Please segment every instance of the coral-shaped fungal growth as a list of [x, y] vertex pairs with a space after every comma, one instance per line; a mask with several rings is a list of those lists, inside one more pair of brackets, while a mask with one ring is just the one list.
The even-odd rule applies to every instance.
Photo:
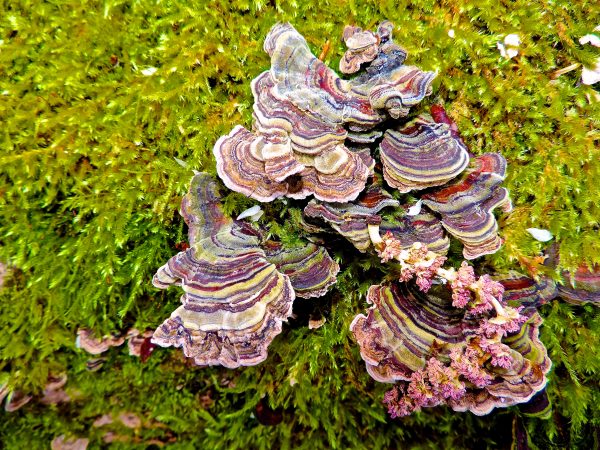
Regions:
[[183, 288], [182, 304], [154, 333], [153, 342], [159, 345], [182, 347], [185, 355], [191, 358], [199, 365], [223, 365], [231, 368], [258, 364], [267, 357], [267, 347], [275, 336], [281, 332], [281, 323], [289, 317], [295, 295], [289, 277], [278, 272], [276, 266], [267, 260], [256, 232], [246, 223], [229, 218], [223, 214], [215, 181], [207, 174], [201, 173], [193, 177], [189, 192], [182, 200], [181, 213], [189, 228], [190, 248], [171, 258], [154, 276], [153, 284], [161, 289], [175, 284]]
[[378, 381], [398, 383], [384, 398], [392, 417], [407, 415], [421, 408], [445, 404], [457, 411], [470, 411], [478, 415], [488, 414], [494, 407], [503, 407], [525, 402], [545, 386], [550, 364], [546, 351], [538, 338], [538, 330], [541, 320], [537, 312], [528, 317], [518, 315], [505, 320], [500, 314], [480, 313], [474, 314], [468, 310], [454, 307], [450, 289], [437, 285], [426, 294], [412, 284], [395, 282], [389, 285], [371, 286], [367, 300], [373, 305], [366, 316], [358, 315], [350, 326], [361, 348], [361, 354], [372, 377]]

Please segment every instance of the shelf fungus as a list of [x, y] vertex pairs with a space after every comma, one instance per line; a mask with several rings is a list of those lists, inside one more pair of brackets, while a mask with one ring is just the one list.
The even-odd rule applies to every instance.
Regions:
[[541, 317], [535, 312], [528, 316], [521, 316], [518, 310], [499, 303], [491, 312], [476, 312], [476, 299], [465, 309], [454, 306], [456, 302], [452, 291], [444, 286], [436, 285], [426, 294], [413, 284], [394, 282], [387, 285], [372, 286], [368, 293], [368, 302], [373, 305], [366, 315], [358, 315], [350, 327], [358, 343], [369, 373], [377, 381], [397, 384], [385, 395], [384, 400], [392, 417], [405, 416], [422, 408], [446, 404], [456, 411], [470, 411], [477, 415], [488, 414], [494, 407], [505, 407], [528, 401], [545, 386], [547, 374], [551, 364], [545, 348], [538, 338], [538, 330], [541, 323]]
[[431, 84], [436, 75], [434, 72], [424, 72], [416, 67], [403, 64], [407, 56], [407, 52], [393, 41], [392, 36], [393, 26], [391, 22], [385, 21], [379, 25], [376, 35], [379, 40], [377, 56], [366, 66], [364, 72], [349, 82], [354, 92], [359, 95], [368, 97], [370, 106], [377, 111], [383, 111], [394, 119], [403, 118], [407, 116], [411, 108], [419, 103], [432, 92]]
[[569, 303], [576, 304], [590, 303], [595, 305], [600, 306], [600, 266], [596, 266], [590, 269], [584, 265], [577, 269], [573, 275], [568, 272], [563, 272], [563, 276], [565, 280], [565, 284], [558, 287], [559, 296]]
[[459, 175], [467, 166], [469, 162], [469, 156], [468, 151], [460, 138], [456, 138], [452, 133], [449, 125], [445, 123], [436, 123], [429, 115], [422, 115], [397, 130], [387, 130], [380, 146], [380, 155], [383, 166], [384, 178], [388, 184], [403, 193], [442, 185]]
[[318, 218], [329, 224], [332, 228], [351, 242], [360, 252], [365, 252], [371, 245], [368, 229], [369, 224], [379, 225], [382, 220], [379, 214], [382, 209], [389, 207], [398, 207], [399, 203], [391, 195], [381, 188], [378, 177], [374, 177], [367, 188], [356, 201], [344, 203], [326, 203], [313, 200], [308, 203], [304, 210], [304, 215], [309, 218]]
[[405, 117], [411, 108], [431, 93], [431, 82], [436, 74], [420, 71], [417, 67], [401, 65], [407, 55], [391, 40], [391, 25], [382, 25], [376, 34], [369, 32], [347, 31], [347, 41], [354, 49], [356, 55], [365, 53], [361, 46], [369, 45], [369, 57], [360, 61], [371, 63], [364, 73], [350, 81], [344, 80], [312, 54], [305, 39], [289, 24], [279, 24], [274, 26], [265, 39], [264, 48], [271, 58], [271, 68], [251, 82], [254, 99], [252, 132], [239, 125], [217, 141], [213, 150], [217, 163], [217, 172], [228, 188], [263, 202], [268, 202], [282, 196], [300, 199], [313, 195], [316, 199], [327, 202], [347, 202], [355, 199], [364, 188], [374, 164], [368, 150], [353, 151], [351, 143], [371, 143], [382, 134], [374, 128], [390, 117]]
[[81, 349], [93, 355], [98, 355], [107, 351], [112, 347], [117, 347], [121, 345], [125, 342], [125, 336], [105, 336], [101, 338], [95, 337], [93, 331], [88, 329], [79, 329], [77, 333], [76, 343], [76, 347]]
[[277, 271], [276, 266], [268, 261], [264, 252], [259, 246], [260, 242], [258, 233], [245, 222], [233, 220], [223, 214], [215, 181], [208, 174], [200, 173], [193, 177], [189, 191], [182, 200], [181, 213], [189, 228], [190, 248], [176, 255], [157, 271], [153, 279], [153, 285], [161, 289], [175, 284], [183, 289], [182, 304], [155, 332], [152, 341], [158, 345], [182, 347], [185, 355], [193, 359], [197, 365], [221, 365], [231, 368], [258, 364], [267, 358], [267, 348], [275, 336], [281, 332], [282, 323], [290, 316], [295, 295], [289, 277]]
[[303, 298], [322, 297], [336, 281], [336, 276], [340, 268], [337, 262], [332, 259], [325, 248], [312, 243], [307, 243], [306, 245], [294, 248], [286, 248], [282, 244], [272, 241], [268, 241], [262, 244], [267, 260], [275, 265], [280, 272], [288, 276], [297, 296]]
[[388, 220], [382, 221], [379, 230], [384, 234], [389, 233], [400, 242], [401, 249], [408, 249], [416, 243], [419, 242], [427, 246], [429, 250], [439, 255], [447, 255], [450, 245], [450, 240], [443, 228], [441, 221], [429, 212], [422, 210], [418, 214], [414, 215], [405, 214], [396, 218], [392, 217]]
[[523, 306], [525, 310], [535, 310], [557, 297], [558, 293], [558, 289], [556, 283], [551, 279], [547, 277], [542, 277], [538, 280], [531, 278], [514, 271], [510, 271], [509, 273], [500, 275], [494, 277], [498, 282], [502, 284], [504, 289], [503, 300], [509, 304], [513, 304]]
[[362, 28], [348, 25], [344, 28], [343, 35], [343, 39], [348, 49], [345, 53], [340, 61], [339, 67], [341, 72], [347, 74], [351, 74], [360, 70], [361, 64], [373, 61], [376, 57], [379, 51], [380, 36], [368, 30], [363, 31]]
[[489, 153], [473, 159], [470, 165], [457, 180], [433, 192], [425, 194], [422, 198], [425, 205], [442, 216], [442, 224], [446, 230], [463, 244], [463, 254], [466, 259], [474, 259], [483, 255], [495, 253], [500, 247], [502, 242], [498, 234], [498, 225], [492, 211], [497, 207], [502, 207], [506, 213], [512, 208], [507, 189], [500, 186], [505, 177], [506, 161], [499, 153]]
[[[369, 228], [375, 228], [385, 233], [389, 232], [400, 242], [403, 249], [409, 248], [416, 242], [420, 242], [428, 246], [431, 251], [444, 255], [448, 252], [450, 241], [443, 228], [440, 220], [424, 209], [413, 215], [408, 215], [408, 208], [400, 208], [399, 203], [388, 192], [381, 188], [380, 176], [375, 175], [371, 180], [366, 189], [356, 201], [345, 203], [325, 203], [312, 200], [304, 209], [304, 215], [310, 219], [319, 219], [329, 224], [332, 228], [351, 242], [359, 251], [364, 252], [371, 247], [372, 243]], [[392, 209], [387, 219], [382, 218], [382, 212], [386, 208]]]
[[[501, 244], [494, 208], [511, 209], [507, 190], [502, 187], [507, 161], [495, 152], [473, 158], [456, 125], [441, 106], [433, 105], [427, 115], [412, 111], [430, 92], [435, 73], [404, 64], [408, 54], [392, 38], [393, 25], [385, 20], [374, 32], [347, 25], [342, 36], [347, 48], [339, 66], [342, 73], [355, 75], [345, 80], [311, 53], [306, 40], [288, 23], [276, 23], [265, 38], [264, 47], [272, 65], [251, 82], [254, 101], [251, 129], [238, 125], [214, 144], [217, 174], [228, 188], [263, 203], [281, 199], [280, 219], [286, 214], [294, 220], [282, 227], [273, 226], [277, 216], [277, 203], [264, 209], [263, 226], [275, 234], [295, 223], [312, 236], [306, 243], [290, 249], [251, 224], [263, 211], [257, 204], [234, 219], [224, 214], [215, 182], [207, 173], [196, 173], [179, 210], [188, 226], [189, 246], [169, 260], [153, 277], [155, 287], [181, 286], [183, 304], [152, 334], [152, 344], [180, 347], [197, 365], [250, 366], [265, 360], [268, 347], [291, 314], [294, 299], [324, 296], [336, 281], [340, 267], [320, 245], [324, 233], [338, 233], [361, 252], [373, 251], [388, 265], [385, 284], [370, 286], [367, 299], [371, 306], [366, 315], [358, 315], [350, 325], [370, 375], [379, 382], [395, 383], [384, 399], [393, 418], [425, 408], [445, 404], [458, 411], [486, 414], [495, 408], [526, 402], [545, 387], [550, 362], [537, 334], [541, 321], [536, 309], [558, 291], [552, 280], [535, 281], [513, 273], [495, 279], [487, 275], [475, 276], [475, 269], [464, 260], [460, 268], [444, 268], [452, 235], [463, 244], [463, 255], [468, 260], [497, 251]], [[149, 340], [137, 335], [128, 342], [132, 353], [143, 356]], [[598, 286], [593, 276], [584, 279], [584, 286]], [[309, 324], [313, 329], [325, 322], [323, 317]], [[383, 179], [395, 192], [383, 190]]]

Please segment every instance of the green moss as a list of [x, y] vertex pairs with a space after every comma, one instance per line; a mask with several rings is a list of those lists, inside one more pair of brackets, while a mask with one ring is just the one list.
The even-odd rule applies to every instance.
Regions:
[[[325, 61], [335, 68], [343, 51], [340, 35], [346, 22], [371, 27], [387, 17], [397, 25], [396, 38], [410, 51], [409, 63], [439, 72], [434, 93], [447, 107], [474, 152], [499, 151], [509, 160], [508, 186], [516, 209], [501, 222], [505, 248], [485, 261], [494, 269], [517, 268], [544, 248], [524, 231], [530, 226], [549, 229], [560, 243], [563, 267], [600, 262], [600, 187], [599, 140], [600, 102], [589, 103], [594, 89], [577, 84], [580, 68], [552, 80], [552, 72], [575, 63], [591, 64], [598, 50], [576, 41], [600, 23], [600, 12], [593, 1], [514, 2], [504, 3], [489, 0], [429, 1], [264, 1], [67, 2], [12, 2], [0, 11], [0, 258], [16, 267], [0, 297], [0, 370], [11, 374], [12, 383], [26, 392], [39, 393], [49, 373], [68, 371], [68, 389], [76, 400], [61, 407], [46, 407], [33, 403], [0, 419], [0, 440], [5, 448], [47, 448], [49, 440], [61, 434], [91, 437], [91, 448], [102, 447], [102, 434], [110, 429], [128, 438], [110, 448], [148, 448], [154, 438], [170, 443], [170, 448], [500, 448], [510, 447], [512, 423], [517, 407], [480, 417], [436, 408], [396, 422], [387, 418], [381, 400], [385, 387], [369, 379], [347, 328], [355, 314], [365, 309], [364, 292], [382, 277], [375, 260], [361, 268], [353, 255], [342, 249], [334, 256], [345, 266], [336, 293], [318, 301], [297, 301], [297, 316], [275, 341], [265, 364], [244, 370], [202, 369], [186, 366], [178, 350], [158, 349], [145, 364], [127, 355], [126, 349], [111, 349], [100, 372], [85, 371], [86, 356], [73, 345], [76, 329], [87, 325], [102, 333], [157, 326], [179, 303], [176, 289], [161, 293], [150, 285], [151, 276], [175, 251], [175, 244], [185, 240], [185, 228], [176, 210], [194, 169], [213, 171], [212, 144], [237, 123], [250, 125], [252, 102], [249, 81], [269, 66], [261, 41], [275, 21], [292, 21], [318, 55], [330, 43]], [[534, 444], [541, 448], [592, 448], [599, 443], [593, 431], [600, 425], [597, 344], [600, 334], [597, 309], [554, 303], [543, 308], [542, 338], [555, 362], [548, 390], [554, 406], [551, 420], [522, 417]], [[298, 217], [293, 207], [275, 202], [262, 220], [274, 235], [293, 243]], [[146, 420], [146, 427], [132, 431], [118, 424], [99, 429], [90, 426], [99, 415], [132, 410]], [[510, 61], [501, 59], [495, 43], [513, 31], [523, 39], [520, 56]], [[282, 412], [282, 423], [268, 427], [257, 422], [256, 405], [261, 401]], [[226, 201], [227, 210], [239, 212], [251, 203], [234, 193]], [[307, 317], [318, 312], [328, 319], [321, 329], [307, 330]], [[151, 77], [142, 74], [149, 66], [158, 69]], [[187, 161], [187, 170], [173, 159]]]

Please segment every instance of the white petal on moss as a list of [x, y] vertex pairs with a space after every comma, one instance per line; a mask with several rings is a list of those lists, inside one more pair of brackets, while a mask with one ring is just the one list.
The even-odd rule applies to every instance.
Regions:
[[141, 73], [145, 76], [152, 76], [157, 70], [157, 68], [155, 67], [147, 67], [147, 68], [142, 70]]
[[238, 216], [236, 220], [240, 220], [246, 218], [250, 218], [251, 221], [255, 221], [259, 219], [263, 214], [264, 213], [259, 205], [255, 205], [250, 208], [249, 208], [244, 211]]
[[418, 215], [421, 211], [422, 205], [422, 200], [419, 200], [417, 203], [409, 208], [407, 214], [409, 216], [414, 216]]
[[507, 48], [506, 52], [507, 54], [509, 59], [513, 59], [512, 58], [517, 56], [518, 54], [518, 50], [513, 48]]
[[450, 29], [448, 32], [448, 36], [451, 38], [455, 38], [455, 33], [454, 29]]
[[579, 41], [581, 45], [590, 44], [596, 47], [600, 47], [600, 38], [598, 35], [594, 34], [587, 34], [579, 39]]
[[507, 47], [510, 46], [517, 47], [521, 44], [520, 37], [516, 34], [508, 34], [504, 39], [504, 43]]
[[501, 43], [499, 43], [501, 42], [497, 43], [497, 48], [499, 49], [500, 53], [503, 58], [508, 58], [508, 55], [507, 55], [505, 46]]
[[532, 228], [528, 228], [526, 231], [535, 239], [538, 241], [542, 242], [546, 242], [552, 239], [554, 237], [553, 236], [550, 231], [544, 229]]
[[520, 46], [521, 42], [519, 35], [515, 34], [509, 34], [504, 38], [503, 43], [499, 42], [497, 44], [497, 48], [499, 49], [501, 56], [505, 58], [510, 59], [517, 56], [519, 52], [518, 47]]
[[582, 83], [588, 85], [592, 85], [600, 81], [600, 58], [596, 59], [596, 64], [594, 68], [583, 67], [582, 72]]

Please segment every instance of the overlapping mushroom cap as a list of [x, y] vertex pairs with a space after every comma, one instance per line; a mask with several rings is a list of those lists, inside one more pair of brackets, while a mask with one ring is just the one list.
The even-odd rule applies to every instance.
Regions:
[[[312, 200], [305, 208], [304, 213], [306, 217], [321, 220], [329, 224], [332, 228], [351, 242], [359, 251], [364, 252], [371, 247], [368, 225], [379, 225], [381, 231], [390, 233], [401, 242], [402, 248], [409, 248], [416, 242], [420, 242], [428, 246], [430, 250], [442, 255], [446, 254], [449, 248], [449, 240], [441, 224], [440, 220], [430, 213], [423, 210], [415, 215], [408, 215], [404, 208], [399, 208], [399, 202], [381, 187], [380, 175], [375, 174], [370, 180], [366, 189], [356, 201], [344, 203], [325, 203]], [[388, 220], [384, 220], [381, 214], [385, 208], [395, 208], [396, 213], [392, 212]]]
[[509, 273], [496, 276], [495, 279], [501, 283], [504, 288], [503, 299], [508, 303], [523, 306], [525, 310], [535, 310], [553, 299], [558, 295], [558, 291], [556, 283], [551, 279], [547, 277], [541, 277], [538, 281], [514, 271], [510, 271]]
[[97, 355], [105, 352], [112, 347], [117, 347], [121, 345], [125, 342], [125, 336], [105, 336], [101, 338], [97, 338], [94, 334], [92, 330], [86, 329], [79, 329], [77, 333], [76, 346], [93, 355]]
[[558, 287], [558, 295], [569, 303], [576, 304], [590, 303], [595, 305], [600, 306], [600, 266], [596, 266], [591, 269], [584, 265], [576, 270], [574, 274], [567, 272], [563, 273], [565, 284]]
[[377, 34], [367, 30], [363, 31], [361, 27], [356, 27], [348, 24], [344, 29], [343, 34], [343, 39], [348, 49], [345, 53], [340, 61], [339, 68], [342, 73], [349, 74], [357, 72], [360, 68], [361, 64], [373, 61], [379, 52], [378, 46], [380, 42], [380, 38]]
[[305, 246], [289, 250], [280, 244], [270, 241], [263, 243], [261, 233], [245, 222], [231, 219], [223, 214], [215, 181], [208, 174], [200, 173], [193, 177], [188, 194], [182, 200], [181, 213], [189, 228], [190, 248], [175, 256], [154, 275], [153, 284], [161, 289], [175, 284], [183, 288], [182, 305], [155, 331], [152, 341], [158, 345], [183, 347], [184, 354], [200, 365], [223, 365], [230, 368], [256, 364], [266, 359], [268, 346], [274, 337], [281, 332], [281, 323], [290, 316], [295, 293], [302, 297], [317, 297], [323, 295], [335, 281], [339, 267], [322, 247], [308, 242]]
[[[525, 402], [545, 386], [550, 363], [537, 334], [541, 320], [534, 309], [557, 291], [549, 279], [538, 283], [513, 274], [502, 278], [502, 285], [485, 275], [476, 280], [473, 269], [464, 262], [459, 270], [442, 268], [450, 243], [446, 230], [464, 244], [463, 253], [468, 260], [497, 251], [501, 244], [493, 209], [499, 206], [511, 209], [507, 191], [500, 186], [505, 177], [506, 161], [498, 154], [485, 154], [472, 160], [457, 127], [440, 105], [408, 122], [409, 110], [430, 94], [434, 73], [404, 65], [407, 53], [392, 40], [392, 23], [385, 21], [373, 32], [350, 26], [343, 33], [348, 50], [339, 65], [343, 73], [360, 73], [355, 78], [345, 81], [312, 54], [305, 39], [290, 24], [276, 24], [266, 37], [264, 48], [271, 58], [271, 68], [252, 81], [254, 102], [252, 131], [239, 125], [217, 141], [213, 150], [219, 176], [228, 188], [265, 203], [284, 196], [299, 200], [315, 196], [304, 208], [304, 228], [312, 234], [334, 229], [363, 253], [372, 247], [384, 263], [392, 260], [400, 281], [369, 288], [369, 312], [356, 317], [351, 326], [371, 376], [378, 381], [406, 383], [404, 408], [394, 392], [387, 399], [404, 415], [423, 407], [446, 403], [456, 410], [485, 414], [495, 407]], [[155, 332], [152, 341], [163, 346], [178, 346], [198, 364], [232, 367], [257, 364], [266, 358], [267, 348], [290, 314], [295, 295], [306, 298], [322, 296], [336, 280], [339, 267], [323, 247], [310, 243], [290, 250], [278, 242], [264, 241], [262, 233], [245, 222], [224, 216], [214, 181], [206, 173], [194, 176], [189, 192], [183, 199], [181, 212], [189, 228], [190, 248], [170, 259], [156, 274], [152, 283], [160, 288], [178, 284], [183, 289], [182, 304]], [[414, 200], [387, 193], [381, 186], [382, 174], [390, 187], [422, 197], [409, 208], [398, 202]]]
[[368, 229], [368, 224], [380, 224], [382, 219], [378, 214], [383, 209], [387, 207], [396, 207], [400, 204], [388, 193], [382, 189], [377, 177], [374, 177], [368, 187], [355, 202], [343, 203], [326, 203], [313, 200], [304, 208], [304, 215], [310, 218], [317, 218], [329, 223], [331, 227], [351, 242], [356, 248], [362, 252], [366, 251], [371, 244]]
[[429, 115], [422, 115], [397, 130], [387, 130], [380, 146], [380, 155], [383, 166], [384, 178], [388, 184], [403, 193], [442, 185], [459, 175], [467, 166], [469, 162], [469, 154], [461, 139], [457, 139], [452, 133], [449, 125], [445, 123], [436, 123]]
[[423, 367], [434, 343], [446, 346], [448, 352], [455, 346], [461, 345], [464, 340], [462, 325], [464, 312], [451, 306], [451, 301], [432, 294], [425, 294], [407, 283], [395, 283], [387, 285], [375, 285], [370, 287], [367, 297], [367, 303], [374, 305], [368, 310], [367, 317], [361, 314], [356, 316], [350, 327], [360, 347], [362, 357], [366, 364], [369, 373], [376, 381], [392, 383], [399, 380], [409, 380], [413, 372]]
[[161, 289], [175, 284], [183, 288], [182, 304], [154, 333], [153, 342], [159, 345], [182, 347], [185, 355], [191, 358], [199, 365], [223, 365], [231, 368], [258, 364], [267, 357], [267, 347], [275, 336], [281, 332], [281, 323], [290, 316], [295, 295], [289, 277], [278, 272], [276, 267], [266, 259], [264, 251], [260, 248], [257, 233], [244, 222], [235, 221], [222, 213], [216, 182], [207, 174], [201, 173], [194, 176], [188, 193], [182, 200], [181, 213], [189, 228], [190, 248], [171, 258], [154, 276], [153, 284]]
[[383, 234], [390, 233], [395, 238], [399, 240], [402, 249], [407, 249], [419, 242], [427, 246], [429, 250], [440, 255], [447, 255], [450, 245], [450, 240], [443, 227], [441, 221], [432, 214], [422, 209], [418, 214], [414, 215], [403, 214], [398, 218], [391, 217], [387, 220], [383, 220], [380, 226], [380, 230]]
[[[432, 72], [423, 72], [415, 67], [401, 65], [406, 55], [391, 40], [391, 27], [387, 25], [380, 29], [370, 52], [378, 55], [370, 66], [375, 65], [378, 70], [369, 70], [355, 80], [345, 81], [312, 54], [304, 38], [289, 24], [276, 24], [266, 37], [264, 47], [271, 58], [271, 69], [258, 76], [251, 85], [255, 101], [252, 132], [238, 126], [230, 134], [219, 139], [214, 148], [219, 176], [229, 188], [265, 203], [283, 195], [299, 199], [312, 195], [319, 200], [330, 202], [345, 202], [355, 199], [363, 189], [373, 164], [368, 152], [354, 152], [346, 146], [346, 139], [355, 143], [371, 142], [382, 133], [369, 131], [389, 117], [403, 117], [416, 104], [431, 92], [430, 84], [434, 76]], [[348, 39], [360, 46], [364, 39], [352, 32]], [[364, 36], [376, 36], [370, 32], [365, 32]]]
[[419, 103], [427, 96], [431, 94], [431, 84], [436, 75], [432, 72], [424, 72], [416, 67], [403, 65], [407, 55], [406, 51], [396, 44], [392, 38], [393, 24], [387, 20], [379, 25], [376, 35], [379, 39], [378, 52], [376, 58], [367, 65], [364, 73], [349, 82], [354, 92], [359, 95], [368, 97], [371, 107], [377, 110], [382, 110], [395, 119], [406, 117], [412, 107]]
[[337, 262], [332, 259], [325, 248], [309, 242], [304, 246], [293, 248], [287, 248], [281, 244], [273, 241], [268, 241], [262, 244], [267, 260], [275, 265], [280, 272], [288, 276], [297, 296], [304, 298], [322, 297], [336, 281], [336, 276], [340, 268]]
[[361, 128], [369, 128], [381, 121], [382, 117], [371, 109], [366, 99], [355, 98], [339, 77], [312, 54], [304, 38], [289, 24], [276, 24], [265, 39], [265, 49], [271, 57], [272, 68], [255, 79], [251, 85], [255, 99], [253, 134], [239, 127], [216, 143], [214, 150], [219, 175], [229, 188], [262, 201], [269, 201], [283, 195], [302, 199], [312, 194], [325, 201], [346, 201], [355, 198], [362, 189], [369, 172], [369, 165], [365, 165], [362, 157], [343, 146], [348, 132], [343, 126], [346, 121], [354, 121], [361, 124]]
[[464, 245], [463, 254], [466, 259], [474, 259], [480, 256], [496, 252], [500, 247], [502, 242], [497, 232], [498, 226], [492, 211], [497, 207], [502, 206], [505, 211], [510, 211], [511, 205], [507, 190], [500, 186], [505, 177], [506, 161], [499, 153], [488, 153], [473, 159], [469, 168], [455, 181], [444, 187], [422, 196], [425, 205], [441, 215], [444, 228]]
[[[450, 359], [450, 355], [464, 347], [474, 324], [472, 318], [462, 310], [453, 307], [449, 291], [443, 287], [433, 288], [430, 293], [425, 294], [412, 285], [404, 283], [394, 283], [387, 285], [371, 286], [368, 295], [368, 302], [373, 304], [366, 315], [358, 315], [350, 327], [358, 342], [369, 372], [374, 379], [385, 382], [407, 381], [413, 379], [415, 372], [423, 370], [430, 358], [434, 357], [438, 360]], [[500, 367], [486, 363], [485, 369], [490, 379], [487, 384], [479, 386], [466, 382], [461, 395], [448, 399], [448, 404], [456, 411], [470, 411], [478, 415], [488, 414], [494, 407], [505, 406], [526, 402], [546, 385], [546, 374], [551, 367], [546, 350], [538, 338], [538, 330], [542, 319], [534, 311], [525, 324], [520, 327], [518, 332], [509, 334], [501, 342], [509, 348], [510, 364]]]

